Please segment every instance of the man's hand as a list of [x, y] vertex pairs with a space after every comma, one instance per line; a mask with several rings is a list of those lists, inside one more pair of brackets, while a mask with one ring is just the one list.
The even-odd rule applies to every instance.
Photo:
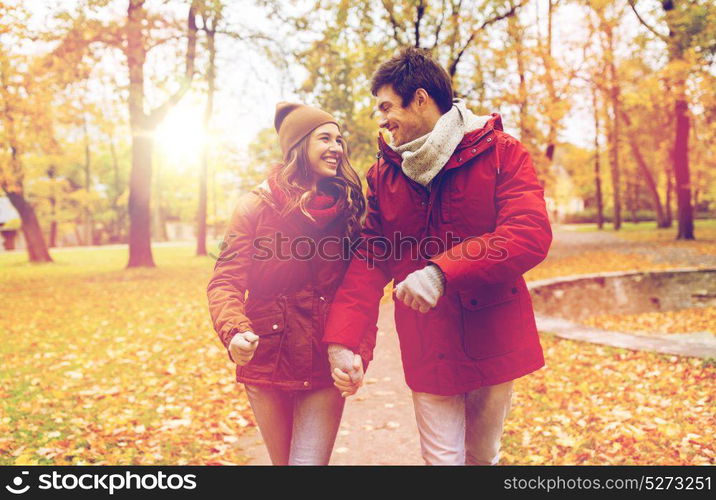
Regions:
[[242, 366], [246, 365], [253, 357], [259, 342], [259, 336], [249, 331], [241, 333], [237, 333], [231, 341], [229, 348], [231, 358], [237, 365]]
[[[355, 354], [353, 368], [354, 375], [352, 376], [337, 368], [333, 368], [332, 376], [334, 380], [334, 384], [341, 392], [342, 397], [346, 398], [347, 397], [355, 394], [362, 385], [364, 373], [363, 370], [362, 359], [360, 355]], [[352, 377], [356, 377], [356, 381], [354, 383]]]
[[424, 314], [434, 307], [444, 292], [445, 279], [439, 267], [433, 264], [430, 264], [425, 267], [411, 273], [400, 283], [396, 287], [395, 291], [397, 299], [402, 301], [407, 306]]
[[334, 380], [334, 384], [341, 392], [343, 397], [354, 394], [362, 384], [364, 374], [362, 360], [361, 356], [344, 346], [339, 344], [329, 344], [328, 349], [328, 354], [331, 370], [331, 374]]

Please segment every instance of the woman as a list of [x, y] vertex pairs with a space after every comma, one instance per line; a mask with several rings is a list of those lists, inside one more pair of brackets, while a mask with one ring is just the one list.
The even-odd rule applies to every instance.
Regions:
[[244, 383], [255, 418], [274, 465], [326, 465], [329, 460], [343, 411], [344, 397], [354, 393], [360, 384], [365, 364], [371, 359], [374, 339], [365, 341], [357, 354], [340, 346], [331, 346], [330, 354], [321, 340], [329, 305], [350, 260], [350, 255], [342, 255], [346, 237], [351, 242], [358, 237], [365, 206], [360, 180], [349, 161], [347, 149], [336, 120], [324, 111], [300, 104], [278, 103], [274, 122], [284, 157], [261, 185], [240, 199], [225, 237], [208, 289], [209, 307], [215, 329], [236, 366], [236, 381]]

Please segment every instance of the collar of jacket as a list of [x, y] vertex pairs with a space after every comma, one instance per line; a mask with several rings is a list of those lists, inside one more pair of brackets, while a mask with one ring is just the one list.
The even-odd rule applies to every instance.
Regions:
[[[458, 167], [490, 148], [496, 143], [495, 136], [495, 130], [503, 131], [501, 116], [497, 113], [491, 113], [492, 118], [487, 122], [483, 128], [466, 133], [453, 154], [442, 169], [447, 170]], [[376, 156], [378, 159], [383, 158], [390, 163], [400, 168], [402, 161], [402, 157], [396, 152], [384, 141], [383, 137], [379, 133], [378, 138], [379, 151]]]
[[274, 197], [272, 193], [267, 179], [266, 179], [256, 186], [253, 191], [274, 210], [278, 212], [280, 209], [277, 202]]

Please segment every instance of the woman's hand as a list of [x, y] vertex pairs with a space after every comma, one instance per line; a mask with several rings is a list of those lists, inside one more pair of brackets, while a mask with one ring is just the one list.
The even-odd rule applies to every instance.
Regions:
[[242, 366], [246, 365], [253, 357], [259, 342], [259, 336], [249, 331], [241, 333], [237, 333], [233, 338], [229, 346], [229, 350], [231, 358], [237, 365]]

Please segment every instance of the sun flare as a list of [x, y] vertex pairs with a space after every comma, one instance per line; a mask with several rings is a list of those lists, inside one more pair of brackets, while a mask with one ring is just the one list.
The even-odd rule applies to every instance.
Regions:
[[161, 125], [158, 127], [155, 135], [156, 145], [159, 153], [163, 155], [167, 162], [177, 168], [181, 168], [190, 163], [195, 163], [199, 160], [204, 142], [209, 139], [203, 124], [203, 116], [204, 110], [200, 100], [193, 96], [189, 96], [184, 99], [168, 113]]

